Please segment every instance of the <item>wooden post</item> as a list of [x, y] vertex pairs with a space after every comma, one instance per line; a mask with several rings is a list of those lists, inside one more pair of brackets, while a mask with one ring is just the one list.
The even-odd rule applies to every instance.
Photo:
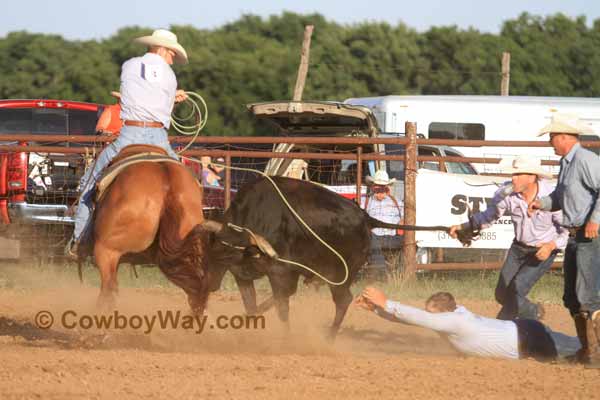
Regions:
[[510, 52], [503, 52], [502, 57], [502, 71], [501, 92], [501, 96], [508, 96], [509, 94], [510, 71]]
[[226, 166], [225, 173], [225, 188], [224, 201], [225, 211], [229, 208], [231, 201], [231, 156], [228, 152], [225, 157], [225, 162]]
[[314, 27], [313, 25], [309, 25], [305, 27], [303, 42], [301, 53], [301, 58], [299, 67], [298, 71], [297, 80], [295, 85], [293, 97], [293, 101], [301, 101], [307, 75], [309, 62], [309, 58], [310, 46], [311, 38]]
[[[405, 127], [406, 136], [410, 142], [406, 145], [405, 162], [404, 199], [404, 223], [407, 225], [416, 225], [416, 182], [417, 164], [416, 123], [406, 122]], [[415, 231], [404, 231], [403, 259], [403, 263], [405, 270], [405, 276], [408, 278], [413, 277], [416, 271], [416, 248]]]
[[356, 184], [356, 201], [359, 206], [361, 206], [361, 197], [362, 175], [362, 146], [358, 146], [357, 149], [357, 153]]

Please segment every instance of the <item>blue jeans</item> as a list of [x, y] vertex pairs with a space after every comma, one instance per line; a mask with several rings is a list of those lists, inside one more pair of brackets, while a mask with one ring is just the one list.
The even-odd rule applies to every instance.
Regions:
[[594, 312], [600, 310], [600, 239], [587, 239], [583, 237], [583, 230], [580, 230], [575, 238], [570, 238], [566, 248], [563, 268], [564, 270], [564, 291], [563, 300], [565, 307], [569, 309], [572, 316], [581, 311]]
[[549, 327], [545, 326], [546, 330], [550, 335], [554, 342], [557, 353], [559, 358], [565, 358], [569, 356], [573, 356], [575, 353], [581, 349], [581, 343], [578, 337], [569, 336], [562, 333], [553, 331]]
[[535, 256], [537, 249], [521, 245], [514, 241], [509, 250], [503, 266], [501, 270], [498, 282], [495, 292], [496, 299], [502, 306], [497, 318], [504, 320], [511, 320], [516, 318], [527, 319], [537, 319], [538, 315], [538, 306], [530, 301], [527, 296], [534, 285], [551, 266], [553, 262], [557, 252], [553, 251], [549, 257], [543, 261], [538, 260]]
[[147, 128], [130, 126], [124, 125], [118, 138], [103, 149], [92, 166], [87, 169], [80, 181], [80, 200], [74, 217], [75, 223], [73, 237], [75, 241], [79, 241], [88, 226], [90, 217], [90, 210], [95, 187], [98, 179], [114, 157], [126, 146], [137, 144], [145, 144], [158, 146], [166, 150], [171, 158], [179, 159], [177, 155], [171, 147], [169, 142], [167, 133], [164, 128]]
[[386, 263], [385, 252], [392, 251], [397, 251], [399, 255], [400, 253], [403, 241], [403, 236], [399, 235], [380, 235], [371, 234], [371, 242], [369, 260], [370, 265], [376, 268], [380, 268], [385, 271], [386, 269]]

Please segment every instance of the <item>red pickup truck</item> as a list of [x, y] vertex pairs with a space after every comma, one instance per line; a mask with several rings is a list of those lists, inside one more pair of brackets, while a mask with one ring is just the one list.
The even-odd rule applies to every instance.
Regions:
[[[7, 152], [0, 149], [0, 258], [25, 258], [42, 253], [49, 255], [61, 255], [65, 240], [72, 234], [73, 218], [65, 215], [68, 208], [77, 199], [79, 180], [85, 169], [85, 158], [80, 154], [21, 152]], [[0, 134], [73, 135], [96, 135], [96, 124], [105, 106], [92, 103], [56, 100], [0, 100]], [[224, 200], [223, 191], [218, 188], [205, 188], [205, 211], [210, 212], [223, 208]], [[11, 142], [0, 142], [0, 144], [42, 145], [63, 146], [67, 148], [89, 146], [89, 144], [71, 143], [59, 143], [41, 140], [36, 142], [15, 141]]]

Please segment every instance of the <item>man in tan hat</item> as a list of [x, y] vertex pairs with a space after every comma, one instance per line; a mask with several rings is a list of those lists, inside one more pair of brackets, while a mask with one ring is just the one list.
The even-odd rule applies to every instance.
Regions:
[[550, 124], [541, 129], [540, 136], [549, 133], [551, 144], [557, 155], [561, 156], [559, 177], [555, 191], [531, 203], [529, 211], [536, 218], [535, 210], [563, 210], [563, 226], [569, 230], [569, 240], [565, 253], [563, 270], [565, 279], [563, 301], [574, 319], [578, 336], [582, 344], [582, 350], [579, 354], [579, 361], [585, 363], [587, 367], [600, 368], [600, 241], [598, 234], [600, 223], [600, 160], [596, 154], [583, 148], [579, 142], [579, 135], [592, 132], [590, 127], [580, 122], [576, 116], [564, 114], [554, 114]]
[[[397, 181], [394, 177], [390, 179], [388, 173], [384, 170], [377, 170], [373, 177], [369, 176], [366, 177], [366, 182], [370, 187], [371, 196], [366, 198], [365, 203], [363, 207], [370, 216], [388, 223], [401, 224], [402, 222], [403, 213], [398, 201], [391, 192], [392, 185]], [[376, 228], [372, 230], [371, 241], [370, 264], [381, 271], [385, 271], [386, 263], [384, 251], [391, 249], [398, 249], [402, 246], [403, 240], [403, 235], [400, 235], [398, 231], [393, 229]]]
[[533, 218], [527, 216], [528, 205], [534, 200], [552, 192], [553, 186], [543, 178], [548, 178], [552, 175], [543, 170], [539, 159], [522, 156], [514, 159], [502, 159], [501, 164], [503, 172], [512, 174], [512, 182], [504, 184], [495, 194], [491, 204], [483, 212], [473, 215], [470, 221], [461, 225], [455, 225], [450, 228], [450, 235], [456, 239], [458, 230], [475, 230], [488, 228], [503, 215], [510, 213], [515, 233], [515, 238], [509, 250], [501, 270], [495, 293], [496, 299], [502, 306], [497, 318], [504, 320], [512, 320], [516, 318], [540, 320], [544, 313], [541, 305], [532, 303], [527, 296], [533, 286], [551, 266], [558, 251], [566, 246], [569, 231], [561, 227], [562, 217], [561, 212], [541, 212]]
[[187, 54], [184, 48], [178, 43], [177, 36], [168, 30], [159, 29], [154, 31], [151, 35], [138, 38], [133, 41], [147, 46], [148, 52], [142, 56], [129, 59], [122, 66], [120, 91], [121, 119], [123, 124], [119, 137], [103, 150], [92, 167], [88, 169], [82, 178], [80, 186], [80, 200], [75, 216], [75, 225], [73, 237], [67, 248], [67, 254], [72, 257], [76, 256], [78, 244], [86, 230], [90, 217], [91, 198], [97, 180], [111, 160], [126, 146], [136, 144], [147, 144], [162, 147], [172, 158], [178, 158], [170, 145], [167, 132], [174, 103], [183, 101], [188, 97], [183, 90], [178, 90], [176, 77], [170, 66], [175, 62], [182, 64], [187, 63]]

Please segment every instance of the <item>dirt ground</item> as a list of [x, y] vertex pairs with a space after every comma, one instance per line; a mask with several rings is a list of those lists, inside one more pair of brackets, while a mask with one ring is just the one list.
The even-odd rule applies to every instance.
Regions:
[[[563, 364], [544, 364], [533, 361], [510, 361], [461, 357], [434, 333], [422, 329], [389, 322], [365, 311], [351, 308], [336, 342], [330, 345], [324, 338], [324, 333], [333, 315], [333, 305], [324, 288], [318, 293], [307, 292], [293, 299], [291, 306], [291, 331], [287, 335], [272, 310], [265, 315], [266, 329], [207, 329], [200, 335], [189, 329], [155, 329], [149, 334], [131, 328], [118, 330], [65, 330], [56, 325], [67, 309], [79, 316], [95, 314], [96, 289], [92, 287], [27, 291], [16, 289], [0, 289], [0, 316], [14, 320], [25, 332], [17, 332], [14, 337], [0, 335], [0, 399], [155, 399], [323, 398], [470, 399], [577, 399], [600, 399], [600, 372]], [[118, 311], [124, 315], [152, 315], [160, 310], [187, 311], [185, 299], [181, 291], [174, 289], [123, 289], [118, 300]], [[34, 321], [34, 316], [43, 309], [54, 314], [55, 324], [50, 332], [61, 332], [87, 339], [77, 342], [57, 338], [36, 340], [25, 333], [32, 326], [19, 324]], [[217, 293], [210, 300], [209, 310], [211, 321], [221, 315], [231, 316], [243, 313], [238, 294]], [[556, 330], [574, 334], [567, 312], [558, 305], [548, 305], [546, 323]], [[496, 303], [466, 302], [465, 306], [478, 313], [493, 316], [497, 311]]]

